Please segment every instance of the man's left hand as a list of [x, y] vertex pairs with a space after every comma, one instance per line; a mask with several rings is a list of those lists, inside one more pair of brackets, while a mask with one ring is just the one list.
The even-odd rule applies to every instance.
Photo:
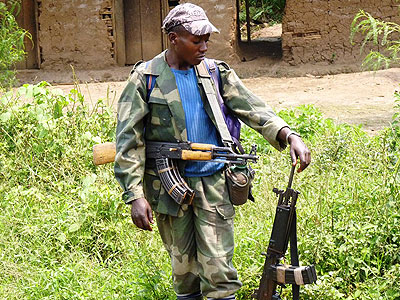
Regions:
[[[291, 131], [289, 127], [284, 127], [278, 132], [277, 139], [280, 144], [285, 144], [288, 142], [290, 146], [290, 154], [293, 166], [297, 165], [297, 159], [300, 158], [300, 166], [296, 172], [300, 172], [304, 170], [310, 164], [311, 160], [311, 154], [309, 150], [302, 140], [298, 135]], [[286, 140], [287, 137], [287, 142]]]
[[300, 172], [304, 170], [310, 164], [311, 160], [311, 154], [308, 148], [299, 136], [292, 134], [288, 137], [288, 141], [290, 145], [290, 155], [292, 160], [292, 164], [294, 167], [297, 163], [297, 158], [301, 159], [300, 160], [300, 166], [297, 170], [297, 172]]

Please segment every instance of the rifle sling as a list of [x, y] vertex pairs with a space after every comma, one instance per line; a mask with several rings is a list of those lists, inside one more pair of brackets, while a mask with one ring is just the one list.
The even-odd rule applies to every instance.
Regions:
[[228, 129], [219, 104], [216, 95], [216, 90], [213, 86], [214, 83], [208, 71], [203, 60], [200, 64], [195, 66], [197, 76], [199, 83], [203, 88], [212, 111], [214, 118], [215, 118], [216, 126], [220, 134], [223, 144], [226, 146], [232, 147], [234, 143], [233, 142], [231, 135]]

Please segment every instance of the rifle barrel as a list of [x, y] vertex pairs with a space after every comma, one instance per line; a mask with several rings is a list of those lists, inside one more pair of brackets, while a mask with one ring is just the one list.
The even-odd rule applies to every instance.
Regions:
[[295, 166], [292, 166], [291, 172], [289, 177], [289, 181], [287, 189], [291, 189], [292, 184], [295, 170]]

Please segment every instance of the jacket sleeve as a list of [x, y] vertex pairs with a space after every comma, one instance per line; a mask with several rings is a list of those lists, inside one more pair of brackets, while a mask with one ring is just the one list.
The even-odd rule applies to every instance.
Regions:
[[218, 67], [220, 74], [222, 90], [221, 89], [221, 94], [226, 106], [244, 123], [258, 132], [275, 148], [281, 152], [287, 145], [281, 145], [277, 140], [278, 132], [284, 127], [290, 127], [287, 123], [273, 112], [272, 108], [248, 89], [244, 85], [237, 75], [234, 70], [230, 69], [226, 63], [222, 62], [217, 62]]
[[145, 76], [139, 70], [141, 66], [131, 74], [127, 84], [118, 102], [117, 115], [116, 144], [116, 153], [114, 169], [115, 176], [124, 191], [122, 197], [126, 204], [144, 196], [142, 184], [144, 174], [145, 162], [144, 124], [144, 118], [149, 110], [146, 101], [146, 83]]

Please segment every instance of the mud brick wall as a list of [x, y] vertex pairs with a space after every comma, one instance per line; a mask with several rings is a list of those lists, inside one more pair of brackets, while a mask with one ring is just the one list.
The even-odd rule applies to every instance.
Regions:
[[207, 57], [230, 61], [234, 55], [234, 49], [232, 45], [235, 34], [236, 0], [192, 0], [190, 1], [180, 1], [180, 3], [189, 2], [201, 6], [205, 11], [210, 21], [221, 33], [213, 33], [210, 38], [209, 49], [207, 53]]
[[363, 10], [382, 20], [394, 22], [399, 22], [399, 3], [394, 0], [293, 0], [287, 0], [282, 26], [282, 32], [283, 60], [293, 65], [311, 62], [344, 63], [353, 63], [360, 62], [365, 55], [360, 55], [360, 43], [362, 36], [358, 35], [356, 40], [356, 44], [352, 46], [349, 39], [350, 33], [350, 27], [354, 17], [358, 13], [359, 9]]
[[41, 68], [54, 70], [69, 69], [71, 65], [79, 69], [89, 68], [94, 69], [100, 69], [115, 64], [114, 57], [114, 48], [112, 16], [112, 0], [88, 0], [66, 1], [54, 1], [38, 0], [38, 17], [39, 39], [41, 62]]

